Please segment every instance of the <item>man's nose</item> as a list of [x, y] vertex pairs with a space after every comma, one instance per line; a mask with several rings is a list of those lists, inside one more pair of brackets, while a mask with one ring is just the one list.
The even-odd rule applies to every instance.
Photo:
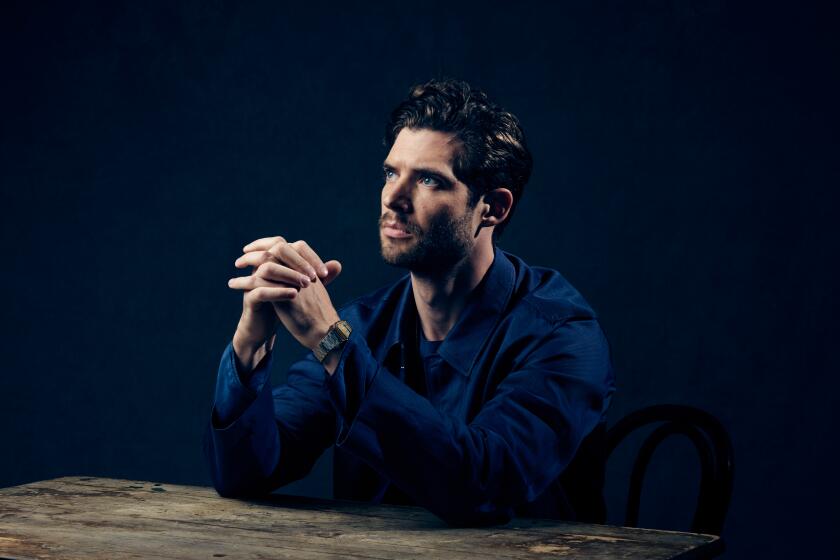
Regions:
[[411, 205], [411, 185], [407, 178], [400, 177], [393, 181], [384, 185], [382, 193], [382, 201], [385, 206], [391, 209], [398, 210], [402, 212], [408, 212]]

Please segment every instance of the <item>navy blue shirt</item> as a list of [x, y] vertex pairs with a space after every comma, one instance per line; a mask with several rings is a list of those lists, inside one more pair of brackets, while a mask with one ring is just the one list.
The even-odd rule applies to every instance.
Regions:
[[341, 351], [335, 374], [330, 376], [309, 350], [291, 366], [286, 384], [274, 387], [268, 382], [272, 353], [267, 354], [250, 375], [239, 375], [231, 343], [225, 348], [218, 372], [214, 406], [207, 429], [204, 448], [216, 490], [224, 497], [256, 497], [306, 475], [323, 451], [334, 444], [334, 493], [337, 498], [422, 505], [452, 525], [501, 523], [516, 515], [602, 521], [603, 439], [605, 416], [615, 387], [608, 343], [593, 311], [583, 298], [557, 271], [530, 265], [496, 246], [493, 264], [468, 298], [464, 309], [443, 342], [426, 342], [419, 325], [409, 273], [394, 283], [346, 303], [336, 311], [354, 329]]

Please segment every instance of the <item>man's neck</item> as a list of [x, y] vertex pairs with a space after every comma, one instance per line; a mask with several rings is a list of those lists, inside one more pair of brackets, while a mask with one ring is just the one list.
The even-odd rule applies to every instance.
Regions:
[[452, 268], [436, 275], [421, 275], [412, 271], [411, 278], [414, 298], [424, 336], [431, 341], [443, 340], [447, 334], [455, 324], [463, 309], [470, 293], [480, 282], [493, 262], [494, 250], [492, 243], [479, 243], [474, 248], [473, 252]]

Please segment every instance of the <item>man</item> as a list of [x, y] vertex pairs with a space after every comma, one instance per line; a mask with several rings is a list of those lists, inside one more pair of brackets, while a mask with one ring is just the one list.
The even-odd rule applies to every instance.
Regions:
[[[324, 262], [304, 241], [287, 242], [282, 236], [260, 239], [246, 246], [234, 265], [254, 267], [252, 275], [230, 279], [229, 287], [243, 291], [243, 312], [231, 343], [224, 352], [218, 373], [215, 403], [204, 446], [215, 487], [223, 497], [258, 496], [306, 475], [325, 448], [335, 444], [334, 489], [336, 498], [420, 504], [452, 525], [500, 523], [517, 514], [603, 522], [601, 441], [606, 411], [614, 389], [608, 345], [594, 314], [580, 294], [556, 271], [530, 265], [497, 247], [495, 239], [508, 223], [530, 175], [532, 162], [519, 121], [463, 82], [435, 80], [412, 89], [408, 98], [392, 112], [386, 131], [380, 218], [380, 250], [385, 263], [409, 269], [400, 280], [334, 309], [326, 288], [342, 271], [339, 261]], [[268, 382], [275, 330], [281, 324], [309, 351], [291, 367], [286, 384], [272, 388]]]

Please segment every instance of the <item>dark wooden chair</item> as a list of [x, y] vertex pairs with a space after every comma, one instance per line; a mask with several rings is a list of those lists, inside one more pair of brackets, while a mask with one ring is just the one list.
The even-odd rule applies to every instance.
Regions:
[[684, 405], [664, 404], [647, 407], [628, 414], [606, 432], [606, 453], [607, 459], [626, 437], [637, 429], [656, 423], [660, 424], [642, 443], [632, 469], [624, 526], [636, 527], [638, 523], [640, 500], [645, 472], [653, 454], [659, 444], [671, 435], [683, 435], [689, 438], [697, 449], [701, 467], [701, 477], [697, 504], [691, 527], [692, 532], [720, 535], [731, 497], [733, 477], [733, 452], [731, 440], [727, 431], [715, 417], [700, 409]]

